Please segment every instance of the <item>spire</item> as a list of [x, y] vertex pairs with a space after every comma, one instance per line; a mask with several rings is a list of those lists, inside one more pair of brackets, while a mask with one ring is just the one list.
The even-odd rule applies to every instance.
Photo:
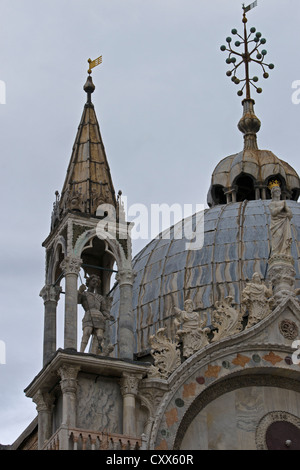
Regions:
[[[264, 59], [268, 52], [262, 48], [266, 42], [261, 33], [256, 31], [255, 27], [250, 27], [250, 34], [247, 30], [247, 24], [248, 20], [245, 14], [257, 5], [257, 0], [247, 7], [243, 6], [243, 16], [242, 20], [244, 28], [243, 35], [240, 35], [236, 28], [232, 29], [231, 33], [239, 38], [234, 45], [238, 48], [243, 45], [243, 51], [239, 52], [233, 49], [231, 45], [232, 41], [231, 37], [226, 37], [227, 47], [223, 44], [220, 50], [229, 52], [229, 56], [226, 60], [226, 64], [233, 64], [233, 68], [226, 73], [236, 85], [243, 83], [242, 88], [237, 92], [238, 96], [243, 96], [245, 90], [246, 96], [242, 103], [243, 107], [243, 115], [238, 124], [238, 128], [244, 135], [244, 150], [249, 149], [258, 150], [256, 133], [260, 130], [261, 124], [254, 112], [254, 106], [255, 102], [251, 97], [251, 87], [255, 88], [258, 94], [262, 93], [262, 88], [255, 85], [259, 80], [258, 76], [251, 76], [250, 71], [250, 62], [258, 64], [261, 68], [263, 72], [263, 78], [268, 79], [269, 73], [265, 70], [274, 68], [274, 64], [267, 64]], [[237, 72], [242, 63], [244, 66], [244, 78], [238, 78]]]
[[71, 157], [61, 195], [60, 197], [56, 192], [56, 202], [54, 203], [56, 215], [55, 220], [52, 220], [52, 228], [65, 213], [70, 210], [92, 215], [96, 214], [97, 207], [101, 204], [105, 203], [113, 205], [116, 209], [117, 205], [115, 192], [97, 118], [91, 98], [95, 88], [89, 69], [89, 75], [83, 88], [87, 95], [87, 100], [84, 108], [73, 148]]

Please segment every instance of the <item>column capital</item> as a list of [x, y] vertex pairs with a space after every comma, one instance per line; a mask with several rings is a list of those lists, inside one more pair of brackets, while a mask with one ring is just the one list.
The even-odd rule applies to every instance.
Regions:
[[36, 408], [38, 412], [45, 411], [50, 412], [52, 408], [52, 406], [54, 402], [54, 397], [52, 396], [47, 392], [43, 392], [39, 389], [35, 395], [34, 395], [32, 399], [35, 404], [36, 404]]
[[133, 285], [134, 279], [136, 275], [132, 269], [122, 269], [124, 270], [119, 270], [117, 274], [116, 275], [116, 280], [118, 281], [119, 285], [127, 284], [129, 285]]
[[141, 378], [142, 380], [142, 375], [131, 375], [128, 373], [123, 373], [121, 378], [120, 381], [120, 385], [121, 393], [123, 397], [128, 394], [136, 396], [138, 392], [138, 388]]
[[82, 259], [75, 257], [67, 257], [61, 262], [60, 266], [64, 274], [65, 275], [70, 274], [74, 274], [78, 275], [82, 264]]
[[64, 365], [59, 368], [57, 372], [61, 378], [61, 382], [60, 383], [62, 392], [64, 393], [68, 392], [75, 393], [77, 389], [77, 376], [81, 366]]
[[49, 301], [58, 302], [60, 295], [60, 294], [62, 291], [62, 287], [57, 285], [56, 286], [52, 285], [45, 285], [41, 290], [39, 296], [43, 298], [44, 303]]

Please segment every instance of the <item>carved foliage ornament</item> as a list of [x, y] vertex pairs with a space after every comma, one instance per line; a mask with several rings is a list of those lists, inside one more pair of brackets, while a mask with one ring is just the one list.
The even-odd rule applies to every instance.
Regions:
[[42, 289], [39, 295], [42, 297], [44, 302], [53, 301], [51, 302], [56, 302], [59, 300], [60, 294], [62, 291], [62, 287], [60, 286], [49, 285], [45, 285]]
[[63, 261], [62, 261], [60, 266], [63, 271], [65, 275], [68, 274], [78, 274], [80, 270], [82, 264], [82, 260], [79, 258], [66, 257]]
[[54, 401], [54, 397], [49, 394], [49, 393], [38, 390], [36, 394], [35, 394], [33, 398], [33, 402], [36, 404], [36, 408], [38, 412], [45, 411], [50, 412]]
[[133, 375], [123, 374], [123, 376], [120, 381], [120, 384], [121, 392], [123, 396], [128, 394], [136, 396], [138, 392], [138, 386], [142, 376], [137, 376]]
[[181, 363], [179, 346], [178, 342], [173, 342], [167, 338], [165, 332], [167, 328], [160, 328], [155, 335], [150, 336], [149, 342], [151, 346], [151, 354], [154, 359], [154, 365], [150, 367], [149, 373], [150, 377], [164, 378], [165, 380]]
[[233, 299], [231, 296], [227, 296], [225, 299], [216, 302], [215, 305], [216, 310], [213, 313], [213, 317], [212, 324], [214, 328], [214, 336], [213, 341], [217, 341], [227, 336], [232, 335], [242, 330], [241, 320], [239, 312], [232, 306]]
[[80, 369], [80, 366], [73, 366], [63, 365], [57, 370], [58, 374], [61, 378], [61, 382], [60, 383], [63, 394], [64, 393], [70, 392], [71, 393], [75, 393], [77, 388], [77, 376]]

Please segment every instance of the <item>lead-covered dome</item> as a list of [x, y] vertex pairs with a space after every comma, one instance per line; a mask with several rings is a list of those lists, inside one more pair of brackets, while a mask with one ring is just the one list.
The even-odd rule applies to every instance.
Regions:
[[[270, 222], [269, 201], [257, 200], [216, 206], [204, 211], [204, 243], [202, 248], [197, 250], [188, 249], [188, 239], [176, 239], [176, 230], [180, 225], [171, 228], [170, 239], [157, 238], [151, 241], [133, 260], [133, 268], [136, 274], [133, 290], [133, 307], [135, 319], [136, 351], [139, 355], [149, 350], [148, 337], [162, 327], [167, 327], [168, 337], [175, 338], [174, 316], [174, 305], [183, 309], [183, 301], [188, 298], [193, 300], [197, 311], [206, 312], [210, 315], [214, 308], [215, 302], [229, 295], [233, 297], [235, 305], [239, 308], [241, 291], [256, 270], [265, 278], [270, 250]], [[300, 204], [294, 201], [287, 201], [293, 213], [292, 226], [292, 256], [297, 261], [299, 257], [297, 240], [300, 239]], [[112, 310], [117, 319], [119, 307], [119, 293], [116, 289]], [[300, 275], [298, 271], [298, 263], [295, 261], [296, 277], [296, 286], [300, 287]], [[202, 217], [195, 214], [193, 218], [193, 224]], [[112, 340], [116, 343], [116, 328]]]

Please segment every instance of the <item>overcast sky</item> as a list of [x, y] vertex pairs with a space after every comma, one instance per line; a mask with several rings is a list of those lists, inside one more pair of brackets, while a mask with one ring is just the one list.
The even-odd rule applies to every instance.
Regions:
[[[83, 88], [87, 75], [87, 59], [103, 56], [103, 64], [92, 71], [96, 88], [93, 99], [116, 191], [121, 189], [128, 199], [128, 204], [140, 203], [149, 207], [154, 203], [205, 204], [212, 170], [223, 157], [242, 150], [243, 138], [236, 126], [242, 114], [241, 99], [236, 94], [237, 88], [226, 75], [225, 55], [219, 49], [234, 26], [242, 33], [242, 1], [235, 0], [0, 0], [0, 79], [6, 84], [6, 104], [0, 104], [1, 133], [0, 146], [1, 170], [1, 282], [0, 340], [6, 344], [6, 364], [0, 364], [0, 444], [11, 444], [36, 416], [35, 404], [22, 392], [42, 368], [43, 318], [43, 303], [39, 293], [44, 284], [44, 250], [41, 245], [49, 233], [51, 213], [55, 190], [61, 190], [86, 97]], [[273, 62], [275, 67], [267, 81], [262, 79], [263, 94], [253, 96], [256, 101], [255, 112], [263, 123], [258, 138], [259, 148], [272, 151], [299, 171], [300, 105], [292, 104], [292, 83], [300, 79], [300, 0], [258, 0], [258, 6], [248, 14], [249, 26], [255, 26], [267, 40], [268, 62]], [[134, 242], [134, 254], [146, 244], [147, 240]]]

